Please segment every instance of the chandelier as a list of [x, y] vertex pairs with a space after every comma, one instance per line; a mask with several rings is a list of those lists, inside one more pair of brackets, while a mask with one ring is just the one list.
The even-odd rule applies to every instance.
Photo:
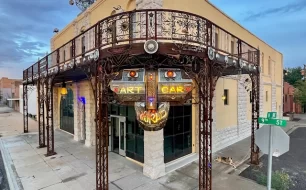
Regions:
[[74, 5], [74, 2], [78, 8], [83, 11], [85, 10], [93, 4], [96, 0], [69, 0], [69, 4], [72, 5]]

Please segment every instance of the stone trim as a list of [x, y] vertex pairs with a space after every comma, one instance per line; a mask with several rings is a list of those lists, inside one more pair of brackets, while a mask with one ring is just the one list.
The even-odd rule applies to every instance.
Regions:
[[271, 109], [273, 112], [277, 112], [276, 103], [276, 84], [274, 83], [272, 83], [272, 87], [271, 92], [272, 90], [271, 95], [272, 93], [271, 97], [272, 95], [271, 100]]
[[59, 101], [60, 96], [58, 96], [58, 92], [59, 88], [57, 87], [53, 87], [53, 114], [54, 126], [55, 130], [57, 127], [59, 130], [60, 126], [60, 99]]
[[137, 10], [144, 9], [159, 9], [163, 7], [163, 0], [136, 0], [136, 8]]
[[164, 151], [164, 137], [163, 128], [162, 130], [156, 131], [144, 131], [144, 157], [143, 174], [151, 178], [152, 179], [156, 179], [160, 177], [165, 175]]
[[244, 82], [246, 78], [249, 78], [249, 75], [245, 74], [247, 75], [236, 76], [232, 76], [224, 77], [224, 78], [237, 80], [237, 93], [238, 99], [239, 99], [237, 108], [238, 116], [238, 125], [236, 126], [230, 126], [226, 128], [222, 129], [217, 129], [216, 124], [217, 124], [216, 117], [216, 99], [214, 94], [213, 105], [214, 108], [212, 114], [214, 120], [213, 123], [213, 129], [212, 140], [213, 142], [212, 147], [212, 151], [213, 153], [250, 136], [251, 134], [251, 121], [247, 119], [247, 113], [248, 115], [247, 109], [248, 99], [249, 95], [245, 89], [245, 82]]

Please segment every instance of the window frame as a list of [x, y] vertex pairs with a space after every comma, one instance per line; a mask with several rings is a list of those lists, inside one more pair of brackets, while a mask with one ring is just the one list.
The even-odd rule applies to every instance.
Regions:
[[224, 95], [225, 97], [224, 101], [223, 99], [224, 105], [229, 105], [229, 99], [228, 101], [229, 95], [229, 89], [224, 89], [223, 93], [223, 97]]

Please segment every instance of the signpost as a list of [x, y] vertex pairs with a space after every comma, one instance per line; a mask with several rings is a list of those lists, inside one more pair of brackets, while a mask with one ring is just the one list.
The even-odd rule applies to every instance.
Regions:
[[[289, 151], [289, 148], [290, 138], [280, 127], [286, 127], [288, 121], [280, 119], [276, 119], [277, 115], [276, 112], [268, 112], [267, 114], [267, 118], [261, 117], [258, 118], [258, 122], [261, 124], [268, 124], [266, 125], [256, 131], [255, 136], [255, 142], [256, 144], [264, 154], [268, 154], [268, 172], [267, 177], [268, 175], [267, 188], [269, 190], [271, 190], [271, 184], [272, 162], [272, 156], [278, 157], [283, 154]], [[273, 125], [275, 126], [279, 126], [279, 127], [273, 127]]]

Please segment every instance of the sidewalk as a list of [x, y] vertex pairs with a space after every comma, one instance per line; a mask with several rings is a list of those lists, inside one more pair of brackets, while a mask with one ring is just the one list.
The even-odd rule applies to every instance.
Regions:
[[[37, 149], [37, 134], [28, 134], [2, 138], [5, 149], [1, 151], [8, 153], [13, 162], [15, 170], [22, 185], [25, 190], [45, 189], [46, 190], [62, 190], [71, 189], [75, 190], [88, 189], [95, 189], [95, 151], [94, 147], [90, 148], [86, 147], [82, 144], [74, 141], [72, 136], [61, 131], [55, 130], [55, 148], [57, 155], [50, 157], [45, 157], [46, 148], [41, 149]], [[110, 151], [109, 156], [109, 173], [110, 189], [115, 190], [121, 189], [128, 190], [137, 189], [135, 190], [154, 189], [180, 189], [189, 190], [197, 189], [198, 183], [198, 165], [193, 163], [184, 167], [156, 180], [152, 180], [146, 177], [142, 173], [142, 167]], [[224, 173], [221, 168], [228, 168], [224, 165], [221, 167], [213, 168], [213, 189], [223, 189], [230, 186], [234, 190], [257, 189], [264, 189], [264, 188], [248, 180], [243, 179], [237, 176]]]
[[[20, 181], [19, 186], [25, 189], [33, 190], [37, 189], [52, 190], [71, 189], [75, 190], [84, 189], [88, 190], [95, 189], [95, 147], [85, 147], [84, 144], [74, 141], [72, 136], [59, 130], [55, 130], [55, 149], [57, 155], [50, 157], [44, 157], [47, 148], [37, 149], [38, 135], [34, 128], [30, 128], [31, 133], [25, 134], [13, 128], [7, 127], [6, 135], [0, 139], [4, 147], [1, 151], [7, 155], [14, 165], [11, 168], [15, 173]], [[135, 190], [176, 189], [180, 189], [189, 190], [198, 189], [198, 163], [194, 162], [186, 166], [168, 174], [156, 180], [152, 180], [146, 177], [142, 173], [142, 166], [138, 165], [131, 161], [114, 153], [109, 152], [109, 174], [110, 190], [116, 190], [121, 189], [128, 190], [137, 189]], [[266, 188], [251, 181], [235, 175], [239, 171], [241, 167], [231, 174], [228, 173], [233, 170], [231, 166], [213, 162], [213, 190], [219, 190], [223, 189], [232, 190], [264, 190]], [[250, 138], [247, 138], [224, 149], [214, 154], [214, 156], [231, 156], [236, 163], [242, 163], [249, 158]], [[22, 126], [22, 115], [17, 113], [11, 113], [11, 115], [4, 117], [0, 116], [0, 122], [2, 127], [8, 125], [16, 127], [16, 125]], [[290, 122], [285, 130], [288, 130], [298, 123]], [[35, 128], [38, 125], [33, 120]], [[14, 136], [7, 136], [10, 134], [14, 134]]]

